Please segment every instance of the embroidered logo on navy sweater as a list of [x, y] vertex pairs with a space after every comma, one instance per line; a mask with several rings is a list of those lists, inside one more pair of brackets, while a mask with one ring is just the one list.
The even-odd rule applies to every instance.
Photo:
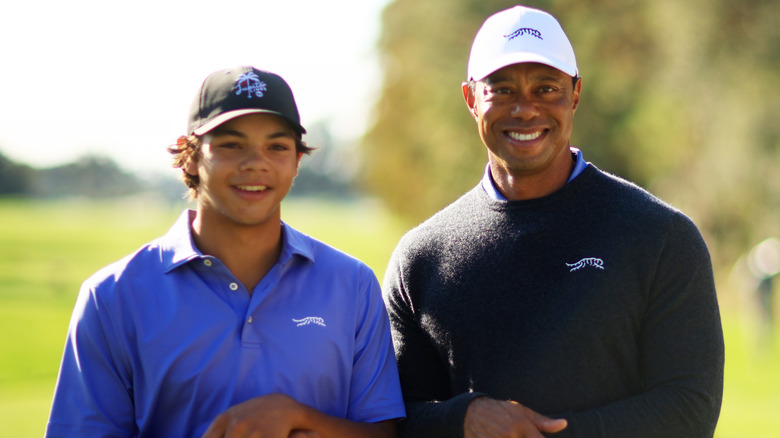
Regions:
[[566, 266], [570, 268], [570, 272], [571, 272], [587, 267], [592, 267], [597, 269], [604, 270], [604, 263], [602, 259], [598, 258], [585, 258], [573, 264], [566, 263]]
[[313, 324], [319, 325], [323, 327], [327, 327], [326, 326], [324, 319], [320, 317], [310, 317], [306, 317], [302, 319], [292, 319], [292, 321], [296, 323], [298, 327]]

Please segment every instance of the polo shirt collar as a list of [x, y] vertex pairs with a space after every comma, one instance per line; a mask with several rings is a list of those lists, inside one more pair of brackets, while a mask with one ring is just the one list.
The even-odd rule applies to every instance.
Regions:
[[186, 209], [179, 217], [167, 233], [162, 238], [160, 246], [161, 256], [165, 272], [167, 273], [186, 263], [204, 256], [196, 247], [192, 238], [191, 229], [191, 224], [195, 216], [196, 212], [193, 210]]
[[294, 255], [298, 255], [306, 258], [313, 262], [315, 261], [314, 249], [312, 245], [311, 238], [290, 226], [282, 222], [282, 228], [283, 244], [282, 251], [280, 255], [279, 263], [284, 264]]
[[[179, 217], [171, 228], [161, 239], [160, 245], [161, 257], [165, 272], [167, 273], [193, 260], [207, 257], [195, 246], [192, 234], [192, 223], [196, 213], [194, 210], [186, 209]], [[315, 261], [314, 249], [308, 237], [283, 222], [282, 221], [283, 246], [278, 263], [287, 263], [295, 254], [306, 258], [313, 262]]]

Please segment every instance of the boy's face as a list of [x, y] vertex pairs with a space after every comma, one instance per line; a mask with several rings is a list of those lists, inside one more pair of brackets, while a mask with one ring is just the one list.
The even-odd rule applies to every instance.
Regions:
[[198, 175], [200, 181], [197, 188], [198, 213], [204, 223], [245, 226], [280, 223], [280, 204], [289, 191], [296, 176], [300, 157], [296, 150], [297, 133], [280, 117], [269, 114], [250, 114], [228, 121], [204, 135], [201, 148], [196, 160], [189, 161], [184, 169], [189, 173]]

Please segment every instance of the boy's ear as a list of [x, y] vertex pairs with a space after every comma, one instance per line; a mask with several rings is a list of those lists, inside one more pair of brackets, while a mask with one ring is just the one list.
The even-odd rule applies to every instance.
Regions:
[[198, 173], [197, 162], [194, 157], [190, 156], [191, 157], [188, 157], [183, 167], [183, 170], [188, 174], [194, 176], [198, 176]]

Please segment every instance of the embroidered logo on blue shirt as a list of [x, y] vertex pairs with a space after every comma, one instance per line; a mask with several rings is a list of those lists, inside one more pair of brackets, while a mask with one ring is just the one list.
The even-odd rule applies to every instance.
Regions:
[[248, 93], [246, 97], [251, 99], [253, 94], [258, 97], [263, 97], [264, 93], [267, 89], [266, 83], [260, 80], [258, 76], [253, 71], [242, 75], [238, 78], [234, 86], [236, 90], [235, 94], [240, 95], [245, 92]]
[[314, 324], [324, 327], [326, 326], [324, 319], [320, 317], [315, 317], [306, 317], [302, 319], [292, 319], [292, 321], [296, 323], [298, 327]]
[[543, 40], [541, 32], [535, 29], [529, 28], [519, 28], [512, 33], [504, 36], [508, 40], [510, 41], [516, 37], [526, 35], [530, 35], [539, 39]]
[[598, 258], [585, 258], [573, 264], [566, 263], [566, 266], [570, 268], [570, 272], [576, 271], [585, 267], [592, 267], [597, 269], [604, 270], [604, 263], [602, 259]]

